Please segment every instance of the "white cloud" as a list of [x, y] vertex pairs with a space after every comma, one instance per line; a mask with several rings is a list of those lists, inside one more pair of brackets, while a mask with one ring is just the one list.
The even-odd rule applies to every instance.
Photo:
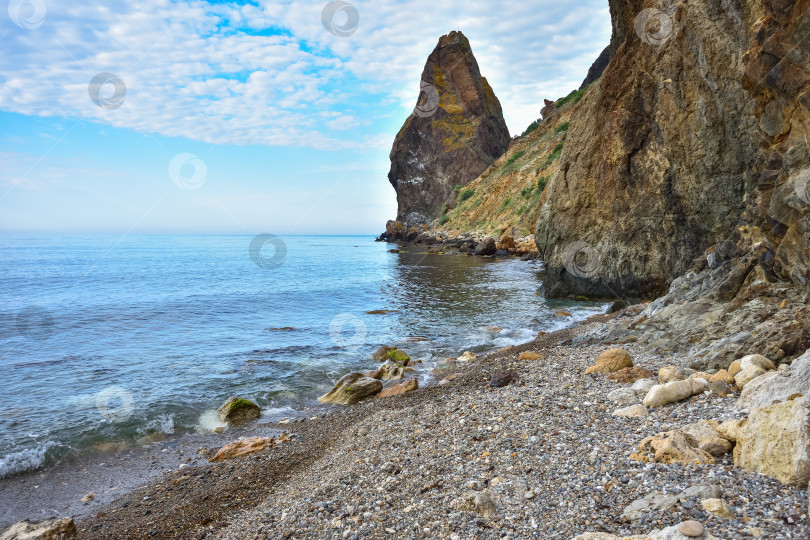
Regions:
[[[22, 30], [6, 19], [0, 25], [4, 53], [0, 58], [0, 109], [30, 115], [80, 118], [122, 128], [213, 143], [256, 144], [339, 149], [381, 144], [376, 121], [388, 126], [413, 106], [424, 61], [440, 35], [459, 28], [469, 37], [483, 74], [490, 81], [503, 106], [511, 132], [518, 132], [539, 115], [542, 99], [560, 97], [578, 85], [593, 60], [610, 37], [607, 1], [588, 0], [577, 5], [548, 0], [530, 3], [514, 0], [497, 2], [355, 1], [361, 22], [353, 35], [339, 38], [326, 31], [321, 22], [322, 2], [260, 1], [258, 5], [212, 4], [197, 0], [146, 0], [137, 3], [92, 1], [71, 3], [49, 3], [46, 22], [36, 30]], [[113, 72], [127, 84], [125, 104], [114, 110], [99, 108], [88, 97], [88, 81], [99, 72]]]

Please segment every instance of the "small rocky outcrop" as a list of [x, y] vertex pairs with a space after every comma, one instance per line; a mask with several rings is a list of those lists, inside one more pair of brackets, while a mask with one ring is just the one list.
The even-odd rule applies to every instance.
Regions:
[[737, 403], [737, 408], [752, 409], [766, 406], [778, 401], [785, 401], [798, 394], [810, 396], [810, 349], [805, 354], [791, 363], [789, 367], [781, 366], [779, 370], [766, 373], [749, 382], [743, 390]]
[[258, 405], [246, 399], [235, 397], [230, 397], [219, 409], [219, 416], [221, 421], [233, 424], [238, 424], [248, 422], [259, 418], [261, 414], [261, 410]]
[[421, 91], [414, 112], [405, 122], [396, 137], [390, 154], [391, 168], [387, 178], [396, 191], [398, 206], [397, 219], [405, 229], [428, 223], [437, 218], [448, 203], [453, 200], [455, 185], [466, 185], [484, 171], [508, 148], [510, 137], [504, 120], [500, 103], [485, 78], [481, 74], [468, 40], [461, 32], [454, 31], [442, 37], [428, 58], [421, 77]]
[[78, 538], [76, 528], [72, 518], [65, 518], [63, 519], [50, 519], [34, 523], [26, 520], [17, 523], [0, 533], [0, 540], [74, 540]]
[[328, 393], [318, 398], [319, 402], [346, 405], [351, 405], [357, 403], [382, 391], [383, 387], [383, 383], [377, 379], [366, 377], [360, 373], [350, 373], [343, 376]]

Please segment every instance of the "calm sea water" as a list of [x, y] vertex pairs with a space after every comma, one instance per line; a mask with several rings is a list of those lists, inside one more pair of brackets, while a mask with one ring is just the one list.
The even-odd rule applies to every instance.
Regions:
[[[214, 409], [231, 395], [238, 395], [257, 401], [266, 417], [277, 418], [317, 405], [316, 399], [347, 371], [372, 369], [371, 354], [381, 344], [399, 345], [425, 364], [419, 375], [423, 383], [430, 383], [430, 366], [466, 350], [483, 351], [528, 341], [540, 330], [551, 331], [603, 310], [599, 304], [548, 301], [541, 295], [542, 281], [536, 264], [518, 261], [388, 252], [392, 245], [374, 242], [368, 237], [301, 236], [253, 240], [252, 236], [86, 236], [0, 235], [0, 477], [38, 467], [110, 441], [134, 442], [149, 434], [213, 430], [219, 425]], [[554, 316], [561, 308], [573, 313], [572, 319]], [[365, 313], [372, 310], [397, 310], [384, 316]]]

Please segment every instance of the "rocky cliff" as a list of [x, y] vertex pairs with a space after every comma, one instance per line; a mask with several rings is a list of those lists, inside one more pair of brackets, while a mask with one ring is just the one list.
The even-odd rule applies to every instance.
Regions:
[[558, 172], [553, 177], [536, 226], [536, 242], [548, 265], [547, 289], [550, 296], [580, 294], [609, 297], [652, 297], [666, 292], [672, 280], [690, 270], [711, 270], [714, 289], [724, 299], [734, 298], [746, 280], [782, 281], [805, 287], [810, 283], [808, 244], [810, 203], [807, 193], [810, 159], [808, 148], [810, 53], [810, 1], [764, 0], [655, 3], [638, 0], [612, 0], [610, 4], [614, 30], [611, 46], [615, 54], [599, 80], [592, 84], [572, 118]]
[[391, 168], [388, 177], [397, 194], [398, 208], [397, 219], [407, 227], [428, 223], [439, 216], [448, 201], [453, 199], [455, 186], [464, 186], [485, 170], [507, 149], [510, 139], [498, 99], [480, 71], [467, 39], [461, 32], [454, 31], [442, 37], [428, 59], [422, 74], [421, 91], [415, 108], [396, 136], [390, 156]]

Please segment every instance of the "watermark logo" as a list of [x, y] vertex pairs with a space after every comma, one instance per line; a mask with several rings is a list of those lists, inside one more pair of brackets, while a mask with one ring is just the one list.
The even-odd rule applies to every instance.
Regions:
[[330, 33], [339, 37], [347, 37], [353, 34], [359, 26], [359, 14], [356, 8], [347, 2], [340, 0], [335, 0], [325, 5], [322, 11], [321, 17], [324, 28]]
[[132, 395], [125, 389], [119, 386], [108, 386], [101, 391], [97, 396], [96, 401], [96, 406], [99, 412], [107, 421], [117, 423], [123, 422], [129, 419], [134, 409], [134, 400]]
[[440, 96], [438, 91], [434, 86], [427, 82], [421, 80], [420, 87], [420, 94], [413, 112], [414, 115], [424, 118], [432, 116], [438, 109], [440, 101]]
[[577, 277], [584, 278], [589, 278], [596, 274], [600, 263], [598, 252], [588, 243], [580, 241], [576, 241], [569, 244], [564, 248], [562, 256], [563, 264], [567, 272]]
[[356, 349], [360, 347], [364, 344], [368, 331], [367, 327], [364, 321], [355, 315], [347, 313], [341, 313], [332, 320], [329, 330], [330, 337], [333, 343], [340, 347], [352, 349]]
[[50, 312], [42, 308], [36, 307], [30, 307], [20, 311], [16, 317], [16, 326], [19, 334], [25, 338], [35, 340], [44, 340], [49, 338], [53, 332], [54, 320]]
[[258, 235], [253, 238], [250, 244], [249, 251], [250, 256], [256, 266], [262, 269], [275, 269], [281, 267], [286, 259], [287, 249], [285, 242], [280, 238], [271, 234], [264, 233]]
[[44, 23], [47, 12], [47, 7], [44, 0], [10, 0], [8, 7], [8, 12], [12, 22], [21, 28], [30, 30], [38, 28]]
[[[116, 75], [106, 72], [102, 72], [93, 77], [90, 82], [88, 88], [88, 93], [91, 99], [98, 107], [110, 110], [117, 109], [124, 103], [127, 91], [126, 85], [122, 79]], [[111, 87], [112, 89], [112, 96], [106, 91]]]
[[191, 190], [195, 190], [201, 187], [205, 181], [207, 176], [207, 167], [204, 161], [196, 155], [189, 153], [179, 153], [170, 162], [168, 170], [172, 182], [182, 189]]
[[660, 46], [670, 38], [674, 32], [675, 26], [672, 16], [661, 10], [654, 8], [649, 8], [641, 11], [636, 17], [634, 26], [637, 34], [643, 42], [657, 47]]

